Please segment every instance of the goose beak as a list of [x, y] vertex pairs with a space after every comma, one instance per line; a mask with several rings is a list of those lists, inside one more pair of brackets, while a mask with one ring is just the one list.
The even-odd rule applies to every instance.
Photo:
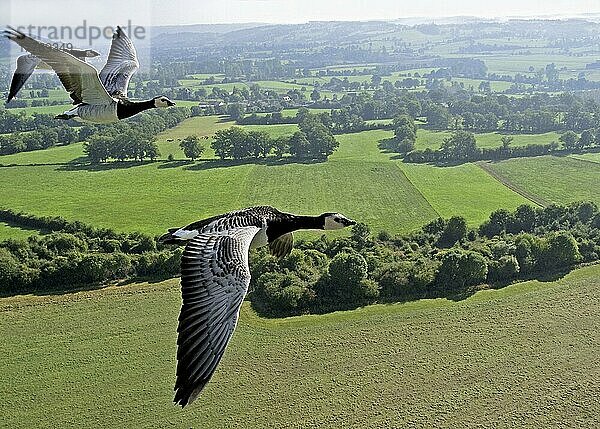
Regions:
[[167, 100], [167, 104], [170, 108], [171, 107], [176, 105], [176, 103], [169, 100], [168, 102]]
[[345, 223], [347, 227], [348, 226], [356, 225], [357, 222], [353, 220], [349, 219], [346, 219], [344, 223]]

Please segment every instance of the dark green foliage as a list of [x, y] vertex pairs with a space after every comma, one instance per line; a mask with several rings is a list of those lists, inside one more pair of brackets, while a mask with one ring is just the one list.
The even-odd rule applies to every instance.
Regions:
[[488, 270], [487, 262], [481, 254], [471, 251], [466, 251], [459, 249], [451, 249], [441, 254], [440, 257], [441, 264], [436, 279], [437, 286], [442, 291], [450, 291], [457, 288], [461, 289], [467, 286], [476, 285], [485, 282], [487, 276]]
[[0, 209], [0, 219], [47, 232], [45, 235], [29, 237], [26, 241], [9, 240], [0, 242], [0, 293], [8, 293], [33, 290], [44, 290], [94, 284], [140, 276], [159, 278], [170, 277], [179, 273], [181, 249], [169, 250], [158, 250], [155, 239], [148, 235], [136, 232], [127, 234], [105, 229], [95, 228], [77, 221], [73, 222], [57, 217], [38, 217]]
[[200, 139], [194, 135], [185, 137], [180, 143], [180, 146], [184, 153], [186, 157], [187, 157], [194, 161], [201, 156], [204, 151], [204, 146], [200, 143]]
[[[600, 253], [600, 215], [595, 205], [587, 201], [564, 206], [551, 205], [543, 209], [522, 205], [514, 213], [498, 209], [479, 229], [481, 233], [467, 227], [463, 218], [437, 219], [410, 234], [393, 237], [383, 231], [374, 238], [365, 224], [356, 224], [349, 235], [329, 240], [325, 235], [311, 242], [297, 242], [290, 255], [277, 260], [264, 248], [251, 252], [251, 300], [254, 307], [263, 314], [277, 316], [324, 312], [354, 308], [381, 300], [388, 302], [461, 294], [469, 290], [472, 286], [487, 282], [501, 285], [514, 280], [568, 269], [577, 263], [598, 261]], [[8, 240], [0, 243], [0, 293], [11, 293], [36, 289], [43, 290], [101, 283], [140, 276], [161, 279], [178, 274], [182, 248], [157, 247], [153, 238], [141, 233], [121, 233], [59, 218], [37, 217], [0, 209], [0, 220], [43, 230], [47, 235], [29, 237], [27, 241]]]

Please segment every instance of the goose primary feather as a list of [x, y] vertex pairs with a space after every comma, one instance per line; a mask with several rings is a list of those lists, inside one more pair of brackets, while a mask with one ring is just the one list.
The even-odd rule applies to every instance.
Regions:
[[60, 115], [55, 117], [59, 119], [76, 119], [84, 122], [99, 123], [109, 123], [130, 117], [147, 109], [176, 105], [166, 97], [161, 96], [148, 100], [138, 102], [127, 99], [127, 87], [131, 77], [139, 67], [136, 52], [132, 42], [119, 26], [114, 34], [107, 62], [99, 75], [95, 68], [70, 53], [34, 39], [17, 30], [10, 28], [4, 32], [5, 36], [47, 64], [54, 70], [76, 106]]
[[291, 251], [293, 231], [301, 229], [340, 229], [356, 223], [338, 213], [327, 213], [317, 216], [303, 216], [280, 212], [271, 206], [259, 206], [232, 212], [198, 221], [181, 228], [173, 228], [159, 238], [160, 242], [185, 245], [181, 261], [181, 276], [182, 306], [179, 318], [178, 333], [177, 370], [174, 401], [183, 407], [194, 401], [213, 375], [237, 324], [240, 307], [248, 290], [250, 279], [248, 253], [250, 248], [269, 245], [271, 252], [280, 257], [287, 255]]
[[[7, 99], [7, 103], [13, 99], [24, 85], [31, 75], [36, 69], [51, 70], [53, 69], [33, 54], [25, 54], [17, 57], [17, 66], [13, 75]], [[90, 49], [81, 50], [77, 49], [66, 49], [65, 47], [64, 51], [83, 61], [87, 58], [92, 58], [100, 55], [97, 51]], [[63, 46], [59, 42], [58, 46]]]

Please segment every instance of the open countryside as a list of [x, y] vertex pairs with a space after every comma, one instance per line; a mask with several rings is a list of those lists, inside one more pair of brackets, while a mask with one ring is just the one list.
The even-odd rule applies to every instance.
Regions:
[[[598, 427], [597, 374], [600, 260], [600, 27], [594, 15], [589, 18], [484, 20], [405, 23], [399, 21], [337, 22], [242, 26], [156, 27], [150, 67], [133, 75], [128, 96], [139, 101], [165, 95], [178, 104], [104, 126], [53, 119], [70, 107], [69, 96], [54, 73], [35, 71], [15, 99], [0, 109], [0, 323], [7, 375], [0, 383], [0, 412], [7, 427], [258, 427]], [[181, 306], [179, 248], [155, 240], [168, 229], [241, 208], [267, 204], [286, 212], [310, 215], [337, 211], [358, 222], [351, 230], [297, 232], [292, 253], [278, 260], [265, 249], [250, 251], [251, 290], [242, 306], [239, 324], [214, 376], [194, 404], [182, 410], [171, 405], [176, 366], [177, 317]], [[1, 40], [0, 52], [11, 61], [0, 62], [0, 93], [6, 99], [14, 66], [7, 40]]]

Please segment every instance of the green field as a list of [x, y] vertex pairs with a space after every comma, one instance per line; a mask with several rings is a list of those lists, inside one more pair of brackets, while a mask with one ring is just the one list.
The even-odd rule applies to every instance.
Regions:
[[447, 218], [453, 216], [464, 216], [472, 227], [485, 221], [491, 212], [500, 208], [505, 208], [511, 210], [522, 204], [531, 204], [531, 202], [506, 187], [486, 173], [474, 164], [465, 164], [458, 166], [442, 168], [424, 164], [399, 164], [412, 184], [418, 189], [440, 216]]
[[497, 163], [493, 163], [488, 166], [501, 175], [513, 184], [522, 189], [538, 196], [549, 202], [561, 204], [577, 201], [588, 200], [600, 204], [600, 164], [568, 157], [543, 156], [545, 157], [511, 159]]
[[[473, 227], [485, 220], [491, 212], [500, 208], [512, 209], [528, 201], [499, 182], [473, 164], [444, 168], [427, 165], [406, 164], [394, 159], [395, 154], [385, 153], [378, 148], [378, 142], [393, 135], [392, 131], [378, 130], [336, 136], [341, 145], [327, 162], [307, 164], [271, 159], [266, 163], [242, 164], [216, 162], [210, 146], [210, 139], [201, 139], [207, 149], [201, 163], [184, 162], [178, 140], [188, 135], [211, 136], [215, 131], [233, 125], [226, 117], [194, 117], [159, 135], [158, 141], [163, 161], [171, 152], [178, 161], [146, 164], [116, 162], [92, 167], [61, 165], [7, 167], [0, 171], [0, 185], [4, 190], [3, 206], [39, 215], [58, 215], [124, 231], [138, 230], [157, 235], [166, 228], [237, 208], [259, 204], [272, 204], [283, 210], [311, 213], [338, 210], [369, 225], [375, 231], [385, 229], [393, 233], [408, 232], [437, 217], [464, 216]], [[65, 163], [81, 156], [81, 143], [70, 146], [0, 157], [2, 164]], [[246, 129], [265, 129], [273, 135], [291, 134], [297, 127], [293, 124], [269, 126], [246, 126]], [[419, 129], [419, 135], [439, 136], [443, 134]], [[578, 183], [585, 195], [586, 183]]]
[[32, 235], [38, 235], [39, 231], [31, 229], [27, 229], [23, 228], [4, 222], [0, 221], [0, 234], [1, 240], [10, 239], [24, 239]]
[[597, 353], [600, 343], [600, 266], [579, 269], [556, 281], [519, 283], [497, 291], [484, 291], [458, 303], [442, 299], [391, 305], [374, 305], [359, 310], [283, 319], [261, 319], [244, 303], [237, 331], [215, 375], [195, 404], [183, 410], [171, 405], [175, 372], [176, 326], [180, 302], [178, 281], [124, 286], [55, 296], [0, 298], [0, 346], [4, 352], [3, 367], [7, 375], [0, 380], [0, 411], [6, 428], [78, 427], [83, 428], [115, 427], [274, 428], [323, 427], [370, 428], [395, 427], [514, 427], [529, 428], [552, 427], [575, 428], [600, 426], [600, 403], [596, 400], [600, 386]]
[[70, 162], [74, 160], [85, 156], [83, 149], [83, 143], [79, 142], [64, 146], [59, 146], [46, 149], [0, 156], [0, 164], [6, 165], [15, 164], [23, 165], [30, 164], [42, 164], [63, 163]]

